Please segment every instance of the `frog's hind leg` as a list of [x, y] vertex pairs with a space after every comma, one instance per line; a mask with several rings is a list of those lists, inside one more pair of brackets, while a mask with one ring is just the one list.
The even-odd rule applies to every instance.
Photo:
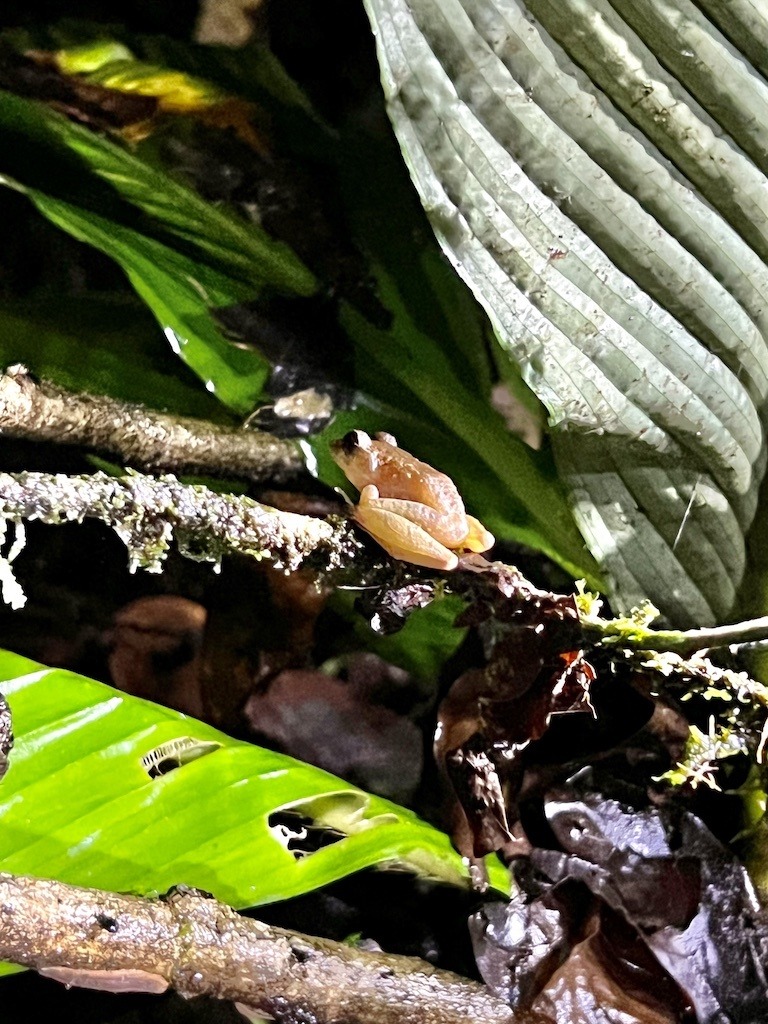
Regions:
[[355, 520], [393, 557], [425, 567], [443, 570], [451, 570], [457, 567], [458, 559], [455, 553], [434, 539], [426, 530], [389, 510], [362, 504], [355, 508]]

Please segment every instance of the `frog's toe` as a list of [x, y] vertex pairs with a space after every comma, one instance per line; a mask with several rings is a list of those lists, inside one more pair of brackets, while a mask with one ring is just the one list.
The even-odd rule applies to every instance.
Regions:
[[481, 553], [487, 551], [495, 544], [495, 538], [478, 520], [471, 516], [467, 515], [466, 517], [469, 530], [467, 537], [462, 541], [461, 548], [472, 552]]

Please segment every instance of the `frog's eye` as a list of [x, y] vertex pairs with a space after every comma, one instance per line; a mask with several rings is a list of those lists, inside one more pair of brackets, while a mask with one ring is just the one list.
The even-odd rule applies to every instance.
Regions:
[[374, 436], [377, 441], [387, 444], [393, 447], [398, 447], [396, 438], [391, 434], [387, 432], [377, 432]]
[[348, 458], [353, 457], [357, 451], [362, 450], [366, 451], [370, 449], [372, 442], [371, 438], [366, 432], [359, 430], [351, 430], [339, 440], [333, 442], [331, 447]]
[[365, 431], [357, 430], [352, 430], [342, 439], [342, 443], [349, 448], [350, 452], [358, 449], [367, 450], [371, 449], [372, 439]]

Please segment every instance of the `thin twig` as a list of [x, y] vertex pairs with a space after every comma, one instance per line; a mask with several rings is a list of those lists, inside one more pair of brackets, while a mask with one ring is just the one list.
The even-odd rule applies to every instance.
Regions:
[[36, 969], [67, 984], [121, 991], [161, 992], [169, 986], [185, 997], [206, 995], [243, 1003], [286, 1024], [309, 1020], [325, 1024], [527, 1024], [528, 1016], [514, 1012], [480, 985], [415, 958], [362, 951], [353, 946], [285, 931], [237, 914], [232, 909], [193, 891], [175, 890], [163, 899], [147, 899], [75, 887], [54, 881], [0, 874], [0, 958]]
[[768, 639], [768, 615], [758, 618], [718, 627], [683, 630], [656, 630], [649, 627], [627, 626], [627, 619], [609, 620], [596, 619], [582, 620], [582, 627], [587, 635], [626, 649], [642, 651], [669, 652], [686, 657], [703, 651], [750, 644]]
[[46, 381], [35, 381], [24, 366], [15, 365], [0, 374], [0, 434], [11, 437], [78, 445], [119, 460], [132, 468], [181, 474], [235, 477], [257, 482], [281, 483], [298, 476], [305, 469], [301, 453], [294, 442], [256, 431], [220, 426], [206, 421], [158, 412], [103, 396], [73, 393]]

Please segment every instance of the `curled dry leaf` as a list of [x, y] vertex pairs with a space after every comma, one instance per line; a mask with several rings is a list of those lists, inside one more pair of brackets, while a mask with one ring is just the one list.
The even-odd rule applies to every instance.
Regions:
[[458, 834], [455, 838], [462, 854], [478, 859], [489, 853], [502, 850], [512, 852], [515, 841], [510, 831], [503, 792], [496, 763], [489, 753], [485, 739], [479, 734], [475, 734], [467, 743], [450, 752], [445, 759], [446, 771], [462, 809], [469, 829], [468, 841], [464, 842], [464, 835]]
[[553, 1024], [694, 1024], [686, 1001], [672, 981], [649, 956], [637, 934], [617, 915], [602, 907], [592, 912], [584, 930], [584, 938], [573, 945], [567, 958], [552, 975], [532, 1005], [532, 1011]]
[[368, 619], [372, 629], [379, 634], [388, 635], [401, 629], [412, 612], [431, 603], [435, 596], [435, 583], [410, 582], [400, 586], [363, 592], [356, 602], [356, 609]]
[[555, 894], [551, 891], [532, 901], [522, 892], [516, 893], [508, 904], [490, 903], [470, 917], [469, 925], [478, 967], [484, 980], [494, 993], [515, 1008], [529, 1006], [568, 954], [568, 938], [567, 919]]
[[768, 1011], [768, 980], [764, 966], [768, 957], [768, 915], [760, 908], [747, 873], [694, 815], [670, 809], [631, 810], [601, 796], [562, 792], [546, 802], [546, 816], [562, 851], [535, 849], [530, 860], [534, 868], [553, 883], [579, 882], [633, 927], [659, 965], [672, 977], [694, 1008], [699, 1024], [724, 1024], [765, 1021]]
[[544, 886], [533, 902], [520, 892], [508, 905], [490, 904], [470, 918], [470, 929], [481, 974], [494, 993], [516, 1009], [529, 1009], [537, 1023], [546, 1024], [693, 1024], [687, 1001], [676, 984], [649, 952], [640, 934], [618, 913], [605, 906], [582, 885], [567, 880], [555, 886]]
[[[569, 625], [556, 614], [553, 619], [541, 621], [537, 627], [507, 628], [493, 648], [490, 661], [484, 670], [475, 670], [458, 679], [439, 709], [435, 748], [436, 758], [444, 767], [463, 810], [454, 838], [465, 856], [478, 857], [502, 849], [508, 857], [527, 852], [528, 846], [513, 835], [517, 815], [517, 796], [522, 780], [522, 755], [529, 745], [547, 732], [554, 715], [594, 712], [588, 695], [596, 672], [581, 650], [562, 649], [571, 642]], [[469, 829], [469, 840], [463, 826]]]
[[528, 624], [537, 625], [543, 621], [554, 620], [572, 623], [575, 628], [580, 620], [575, 597], [570, 594], [559, 594], [539, 589], [532, 584], [515, 568], [500, 562], [490, 562], [480, 555], [470, 554], [462, 556], [459, 568], [464, 571], [451, 582], [451, 589], [467, 598], [467, 610], [457, 621], [457, 625], [476, 625], [492, 617], [504, 622], [513, 621], [521, 625]]

